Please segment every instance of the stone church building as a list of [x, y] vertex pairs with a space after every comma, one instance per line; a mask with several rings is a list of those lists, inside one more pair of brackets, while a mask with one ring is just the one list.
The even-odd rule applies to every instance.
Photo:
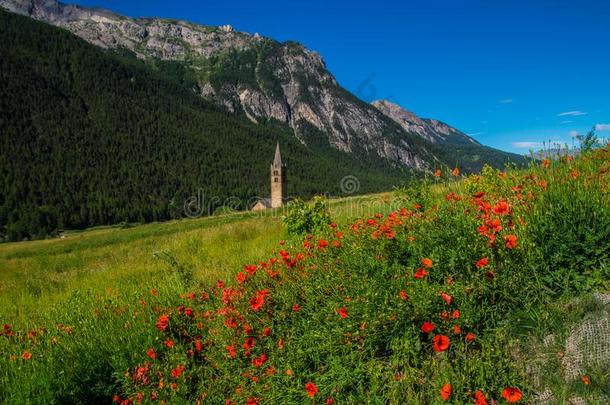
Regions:
[[271, 198], [264, 198], [257, 201], [252, 208], [253, 211], [257, 211], [272, 208], [277, 208], [282, 206], [287, 200], [287, 176], [286, 165], [282, 163], [279, 142], [278, 142], [276, 146], [275, 154], [273, 162], [270, 167]]

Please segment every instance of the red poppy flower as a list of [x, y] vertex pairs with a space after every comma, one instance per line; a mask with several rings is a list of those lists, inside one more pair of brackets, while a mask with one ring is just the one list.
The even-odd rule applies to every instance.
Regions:
[[466, 341], [471, 342], [475, 340], [476, 338], [476, 337], [473, 333], [469, 332], [466, 336]]
[[435, 177], [440, 178], [442, 175], [442, 171], [439, 169], [437, 169], [434, 174]]
[[225, 324], [227, 327], [232, 329], [237, 327], [237, 323], [235, 319], [231, 317], [228, 317], [225, 322]]
[[263, 335], [265, 336], [269, 336], [271, 332], [271, 329], [269, 327], [265, 327], [263, 331]]
[[585, 375], [581, 377], [581, 381], [582, 381], [584, 385], [589, 385], [590, 383], [590, 377], [587, 375]]
[[246, 350], [248, 350], [254, 347], [256, 343], [254, 338], [249, 337], [244, 341], [243, 348]]
[[334, 399], [329, 397], [325, 401], [325, 405], [334, 405]]
[[176, 379], [180, 377], [183, 372], [185, 368], [185, 366], [183, 365], [179, 365], [171, 371], [171, 376]]
[[253, 311], [259, 311], [262, 307], [264, 303], [264, 297], [259, 295], [256, 295], [250, 299], [250, 305]]
[[231, 358], [235, 358], [237, 353], [235, 348], [231, 345], [227, 345], [226, 348], [227, 352], [228, 351], [230, 359]]
[[428, 268], [428, 269], [432, 268], [433, 264], [432, 260], [428, 258], [423, 258], [422, 260], [421, 258], [421, 263], [424, 268]]
[[197, 353], [201, 352], [202, 348], [202, 343], [200, 339], [197, 339], [195, 342], [195, 349]]
[[174, 343], [173, 340], [169, 339], [168, 338], [165, 342], [165, 346], [168, 348], [172, 348], [174, 347]]
[[494, 206], [493, 210], [495, 214], [500, 215], [508, 215], [510, 212], [510, 208], [509, 204], [505, 201], [500, 201]]
[[461, 333], [461, 329], [459, 325], [455, 324], [457, 325], [454, 325], [453, 329], [453, 333], [455, 334], [459, 334]]
[[266, 354], [263, 353], [260, 357], [256, 358], [253, 358], [252, 363], [253, 366], [255, 367], [259, 367], [263, 365], [267, 360], [267, 358]]
[[509, 249], [512, 249], [516, 247], [517, 243], [517, 237], [514, 235], [510, 234], [510, 235], [505, 236], [506, 247]]
[[515, 403], [520, 401], [522, 397], [522, 394], [518, 387], [508, 387], [504, 389], [502, 393], [502, 397], [509, 403]]
[[489, 221], [487, 221], [487, 225], [492, 229], [494, 233], [496, 233], [502, 230], [502, 223], [500, 219], [496, 218]]
[[440, 352], [445, 351], [449, 348], [450, 344], [450, 341], [448, 337], [444, 335], [436, 335], [433, 339], [433, 347], [436, 352]]
[[458, 177], [460, 175], [460, 171], [457, 167], [452, 170], [452, 174], [454, 177]]
[[424, 268], [420, 268], [415, 272], [414, 277], [416, 279], [423, 279], [424, 277], [428, 275], [428, 273]]
[[149, 358], [154, 360], [155, 359], [157, 355], [154, 349], [153, 348], [149, 348], [146, 353]]
[[244, 283], [247, 279], [247, 277], [246, 273], [242, 272], [239, 272], [236, 276], [236, 281], [240, 284]]
[[257, 266], [255, 265], [246, 265], [244, 268], [245, 271], [250, 274], [253, 275], [256, 273]]
[[446, 383], [441, 389], [440, 392], [440, 396], [442, 400], [447, 401], [451, 396], [452, 392], [452, 388], [450, 383]]
[[460, 316], [460, 311], [456, 309], [456, 310], [453, 311], [451, 316], [452, 316], [453, 319], [458, 319]]
[[258, 402], [256, 398], [248, 398], [246, 401], [246, 405], [258, 405]]
[[489, 260], [487, 257], [483, 257], [485, 258], [482, 258], [476, 262], [476, 267], [478, 268], [482, 268], [488, 265], [489, 264]]
[[408, 296], [406, 292], [406, 291], [403, 290], [399, 292], [399, 294], [400, 298], [404, 301], [408, 300]]
[[161, 315], [158, 319], [155, 326], [158, 329], [161, 331], [165, 331], [167, 328], [169, 324], [169, 317], [166, 315]]
[[310, 382], [308, 382], [307, 384], [306, 382], [305, 388], [309, 397], [311, 398], [315, 397], [314, 396], [318, 391], [318, 389], [314, 383]]
[[452, 301], [452, 296], [443, 292], [441, 292], [440, 295], [441, 299], [448, 305], [450, 305]]
[[344, 319], [348, 317], [348, 313], [346, 307], [343, 307], [338, 310], [337, 311], [338, 314]]
[[300, 310], [300, 306], [298, 304], [294, 304], [292, 308], [293, 312], [298, 312]]
[[225, 287], [225, 283], [221, 280], [217, 280], [216, 285], [217, 288], [219, 289], [223, 289]]
[[21, 356], [23, 360], [27, 360], [26, 361], [31, 359], [32, 358], [32, 354], [28, 351], [27, 350], [23, 352], [22, 356]]
[[427, 334], [431, 333], [435, 328], [435, 326], [432, 322], [426, 321], [428, 322], [424, 322], [421, 327], [422, 332], [426, 333]]
[[479, 390], [477, 390], [475, 394], [475, 405], [488, 405], [487, 399], [486, 398], [484, 394]]
[[323, 249], [327, 247], [329, 243], [325, 239], [321, 239], [318, 243], [318, 247], [319, 249]]

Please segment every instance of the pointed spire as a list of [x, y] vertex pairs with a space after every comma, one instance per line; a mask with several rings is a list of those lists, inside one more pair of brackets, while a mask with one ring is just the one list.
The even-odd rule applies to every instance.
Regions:
[[282, 163], [280, 151], [279, 142], [276, 145], [275, 155], [273, 163], [274, 167], [281, 167], [282, 165]]

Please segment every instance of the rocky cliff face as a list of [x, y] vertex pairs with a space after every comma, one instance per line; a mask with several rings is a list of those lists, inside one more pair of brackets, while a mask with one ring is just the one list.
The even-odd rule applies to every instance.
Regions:
[[470, 143], [476, 145], [480, 145], [477, 141], [458, 130], [438, 120], [421, 118], [397, 104], [384, 100], [378, 100], [371, 103], [377, 109], [400, 125], [405, 131], [417, 134], [423, 138], [431, 142], [441, 144]]
[[236, 31], [231, 26], [209, 27], [182, 21], [154, 18], [131, 19], [105, 10], [84, 8], [73, 5], [65, 5], [54, 0], [0, 0], [0, 6], [12, 11], [65, 28], [89, 42], [104, 48], [129, 50], [139, 58], [156, 61], [171, 61], [187, 67], [195, 81], [194, 91], [235, 113], [243, 114], [255, 122], [274, 119], [289, 125], [298, 139], [309, 146], [333, 147], [342, 151], [387, 159], [397, 165], [429, 172], [433, 167], [446, 163], [435, 150], [435, 143], [466, 137], [470, 142], [476, 142], [453, 128], [434, 120], [423, 120], [391, 103], [381, 101], [371, 105], [361, 101], [341, 87], [327, 69], [320, 55], [294, 42], [280, 43], [271, 39]]

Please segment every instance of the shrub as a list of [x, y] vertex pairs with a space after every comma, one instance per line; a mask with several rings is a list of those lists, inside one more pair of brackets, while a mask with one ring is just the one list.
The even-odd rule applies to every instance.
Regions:
[[310, 203], [306, 203], [299, 199], [292, 200], [287, 207], [288, 211], [286, 215], [283, 219], [283, 223], [288, 233], [294, 235], [302, 235], [308, 233], [312, 233], [324, 229], [331, 221], [330, 213], [327, 207], [325, 198], [316, 195]]

